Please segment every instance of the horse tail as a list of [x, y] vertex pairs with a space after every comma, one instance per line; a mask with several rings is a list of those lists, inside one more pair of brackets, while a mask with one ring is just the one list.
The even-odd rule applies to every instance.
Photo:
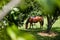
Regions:
[[44, 22], [44, 18], [42, 16], [42, 19], [40, 23], [41, 23], [41, 26], [43, 26]]
[[26, 22], [26, 26], [25, 24], [26, 29], [27, 29], [29, 21], [29, 17]]
[[44, 23], [44, 19], [42, 17], [42, 27]]
[[42, 27], [44, 23], [44, 19], [42, 22]]

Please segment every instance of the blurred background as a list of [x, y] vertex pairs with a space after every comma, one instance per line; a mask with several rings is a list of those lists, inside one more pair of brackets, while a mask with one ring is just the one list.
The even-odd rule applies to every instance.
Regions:
[[[5, 6], [8, 4], [9, 4], [10, 1], [11, 3], [12, 1], [11, 5], [12, 4], [16, 5], [15, 7], [11, 8], [11, 11], [10, 9], [9, 12], [2, 18], [4, 19], [0, 20], [0, 40], [60, 40], [59, 36], [60, 38], [60, 35], [57, 36], [53, 38], [51, 37], [43, 37], [37, 34], [37, 33], [41, 31], [39, 28], [39, 23], [36, 23], [36, 26], [32, 26], [36, 29], [29, 29], [25, 30], [25, 23], [27, 19], [31, 16], [38, 16], [42, 15], [44, 18], [44, 25], [43, 26], [45, 31], [47, 28], [47, 23], [48, 25], [47, 16], [46, 18], [47, 14], [50, 18], [50, 20], [51, 18], [53, 22], [52, 25], [53, 23], [51, 30], [52, 31], [54, 31], [58, 33], [59, 35], [60, 31], [60, 28], [59, 30], [60, 26], [60, 20], [59, 22], [60, 18], [60, 0], [20, 0], [20, 3], [18, 4], [17, 5], [15, 4], [13, 2], [17, 0], [13, 0], [14, 1], [12, 2], [13, 1], [11, 0], [0, 0], [0, 12], [4, 7]], [[10, 7], [6, 8], [8, 9]], [[2, 12], [4, 13], [3, 10]], [[7, 11], [8, 11], [8, 10], [5, 10]], [[17, 3], [18, 3], [18, 2], [17, 1]], [[2, 15], [1, 14], [1, 16], [2, 16]], [[1, 18], [1, 17], [0, 16], [0, 18]], [[29, 31], [28, 32], [28, 30], [29, 30]]]

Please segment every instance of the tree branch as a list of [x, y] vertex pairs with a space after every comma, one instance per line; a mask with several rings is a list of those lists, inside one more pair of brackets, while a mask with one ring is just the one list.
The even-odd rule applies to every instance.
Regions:
[[8, 4], [4, 6], [2, 10], [0, 12], [0, 22], [2, 18], [3, 20], [4, 15], [5, 17], [11, 9], [11, 8], [15, 7], [19, 4], [21, 0], [11, 0]]

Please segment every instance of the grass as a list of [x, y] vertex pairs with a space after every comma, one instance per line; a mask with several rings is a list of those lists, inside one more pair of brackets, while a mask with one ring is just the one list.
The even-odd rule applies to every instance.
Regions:
[[[42, 30], [40, 29], [40, 24], [39, 23], [37, 23], [33, 26], [33, 28], [25, 30], [25, 23], [26, 21], [24, 22], [24, 25], [22, 27], [20, 27], [19, 35], [20, 34], [20, 31], [24, 32], [24, 33], [27, 33], [27, 32], [33, 35], [37, 40], [60, 40], [60, 18], [53, 24], [51, 31], [57, 33], [58, 35], [54, 37], [48, 37], [48, 36], [41, 36], [37, 34], [38, 33], [42, 31], [46, 30], [47, 27], [47, 21], [46, 18], [44, 19], [44, 25], [43, 25], [44, 30]], [[7, 39], [9, 36], [6, 33], [3, 32], [7, 32], [5, 30], [0, 31], [1, 33], [0, 33], [0, 40], [9, 40]], [[5, 37], [3, 38], [3, 37]], [[29, 26], [29, 25], [28, 25]], [[23, 33], [22, 33], [23, 34]], [[5, 36], [4, 36], [5, 35]], [[27, 36], [27, 35], [26, 35]], [[10, 40], [11, 40], [11, 39]]]
[[[37, 39], [38, 40], [60, 40], [60, 17], [53, 25], [51, 31], [57, 33], [58, 35], [54, 37], [50, 37], [46, 36], [46, 38], [44, 35], [44, 37], [37, 34], [39, 32], [41, 32], [40, 28], [40, 24], [38, 23], [35, 24], [35, 26], [32, 26], [35, 28], [31, 29], [24, 30], [25, 28], [25, 23], [22, 28], [21, 26], [21, 29], [23, 29], [23, 31], [26, 31], [34, 35]], [[44, 26], [43, 27], [45, 31], [47, 27], [47, 21], [45, 17], [44, 22]], [[26, 21], [25, 20], [25, 22], [26, 22]]]

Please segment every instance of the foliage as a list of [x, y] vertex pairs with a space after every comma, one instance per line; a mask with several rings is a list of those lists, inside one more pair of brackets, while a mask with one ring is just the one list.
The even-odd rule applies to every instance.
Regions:
[[[19, 6], [22, 12], [27, 14], [28, 15], [32, 16], [35, 15], [36, 16], [37, 15], [41, 15], [41, 13], [40, 10], [41, 12], [40, 8], [40, 4], [35, 0], [27, 0], [29, 1], [25, 0], [22, 0], [21, 5]], [[36, 13], [39, 12], [40, 12], [40, 13]]]
[[10, 0], [0, 0], [0, 8], [1, 10], [3, 6], [7, 4]]
[[22, 31], [17, 29], [16, 25], [13, 24], [11, 27], [7, 27], [7, 31], [12, 40], [36, 40], [36, 38], [31, 34], [27, 32]]
[[[0, 29], [2, 29], [4, 27], [4, 29], [8, 26], [9, 27], [7, 31], [9, 31], [10, 30], [11, 32], [14, 31], [14, 33], [16, 33], [15, 35], [19, 34], [19, 33], [17, 33], [18, 31], [16, 31], [18, 29], [12, 30], [12, 28], [10, 28], [10, 26], [14, 23], [16, 26], [20, 26], [23, 25], [23, 23], [26, 18], [30, 17], [30, 16], [36, 16], [36, 15], [47, 15], [51, 17], [50, 19], [53, 19], [50, 21], [55, 22], [58, 19], [58, 16], [60, 16], [60, 1], [59, 0], [21, 0], [21, 4], [20, 3], [18, 7], [14, 8], [9, 12], [9, 14], [8, 13], [0, 23], [1, 28]], [[10, 0], [0, 0], [0, 9], [2, 9], [4, 5], [6, 5]], [[2, 33], [2, 32], [5, 32], [1, 30], [1, 34], [0, 35], [5, 33]], [[11, 34], [8, 33], [11, 36]], [[10, 26], [8, 26], [9, 24]], [[3, 38], [3, 37], [0, 37]], [[5, 35], [6, 36], [6, 34]], [[16, 32], [15, 31], [16, 31]], [[2, 36], [3, 36], [3, 35]]]
[[[23, 1], [23, 3], [20, 4], [23, 4], [23, 5], [20, 6], [12, 9], [9, 13], [8, 15], [6, 15], [6, 17], [4, 17], [3, 21], [7, 22], [5, 24], [8, 23], [10, 26], [12, 23], [15, 23], [17, 26], [21, 26], [26, 18], [30, 16], [36, 16], [36, 15], [41, 15], [43, 13], [40, 11], [40, 6], [39, 3], [35, 1], [34, 0], [32, 1], [32, 0], [31, 1], [27, 1], [27, 0]], [[23, 8], [24, 6], [23, 5], [27, 5], [26, 8]], [[24, 4], [25, 2], [26, 4]], [[30, 4], [31, 4], [31, 5]], [[23, 8], [23, 9], [22, 8]]]
[[56, 6], [59, 7], [60, 3], [60, 1], [58, 0], [37, 0], [40, 4], [41, 5], [41, 9], [44, 13], [46, 16], [47, 14], [52, 15], [54, 13]]

